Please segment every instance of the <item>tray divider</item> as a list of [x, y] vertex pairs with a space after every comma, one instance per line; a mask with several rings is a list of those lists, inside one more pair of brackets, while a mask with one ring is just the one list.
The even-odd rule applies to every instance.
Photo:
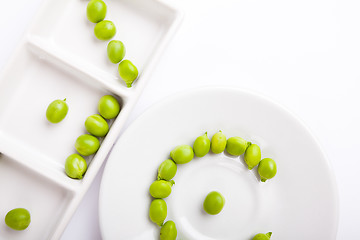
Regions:
[[64, 171], [64, 166], [58, 164], [54, 167], [55, 162], [52, 166], [46, 166], [50, 161], [43, 154], [33, 151], [29, 148], [19, 143], [5, 135], [0, 132], [0, 153], [1, 153], [9, 157], [13, 160], [33, 171], [57, 184], [57, 185], [72, 192], [76, 192], [82, 186], [82, 182], [78, 180], [71, 179], [67, 177]]
[[27, 42], [31, 50], [36, 53], [39, 57], [57, 65], [76, 75], [80, 76], [81, 80], [84, 75], [88, 78], [98, 83], [103, 87], [109, 91], [113, 92], [122, 98], [125, 102], [133, 93], [133, 89], [128, 89], [120, 83], [116, 85], [113, 80], [109, 80], [114, 78], [112, 75], [99, 69], [95, 67], [87, 66], [76, 59], [70, 58], [72, 57], [61, 51], [54, 45], [50, 42], [46, 41], [41, 38], [35, 36], [29, 35], [27, 38]]

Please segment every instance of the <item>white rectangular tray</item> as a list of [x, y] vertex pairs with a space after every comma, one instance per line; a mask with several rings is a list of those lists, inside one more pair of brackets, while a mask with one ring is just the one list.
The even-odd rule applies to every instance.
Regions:
[[[107, 59], [106, 49], [108, 41], [100, 41], [94, 36], [93, 29], [95, 25], [86, 19], [86, 8], [88, 1], [80, 0], [45, 0], [34, 20], [8, 65], [1, 74], [0, 82], [0, 219], [4, 219], [7, 212], [13, 208], [24, 207], [31, 212], [31, 224], [25, 231], [15, 231], [7, 227], [4, 221], [0, 221], [0, 239], [58, 239], [84, 195], [88, 189], [120, 133], [129, 114], [141, 93], [158, 58], [166, 45], [174, 34], [182, 18], [181, 14], [174, 6], [161, 0], [105, 0], [107, 7], [107, 19], [113, 21], [117, 28], [117, 35], [112, 39], [121, 40], [126, 46], [126, 59], [130, 60], [138, 67], [140, 75], [131, 88], [127, 88], [118, 75], [117, 66]], [[63, 170], [66, 157], [75, 152], [74, 144], [79, 135], [86, 133], [84, 122], [87, 117], [97, 113], [97, 103], [101, 96], [108, 94], [117, 97], [122, 106], [120, 114], [111, 124], [110, 131], [102, 141], [100, 149], [93, 157], [87, 157], [88, 169], [82, 181], [68, 178]], [[54, 100], [66, 98], [69, 108], [68, 116], [58, 124], [51, 124], [46, 119], [45, 114], [48, 104]]]

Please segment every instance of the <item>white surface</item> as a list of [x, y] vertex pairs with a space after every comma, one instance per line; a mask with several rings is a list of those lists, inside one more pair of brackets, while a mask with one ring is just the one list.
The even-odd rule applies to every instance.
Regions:
[[[358, 235], [358, 224], [360, 220], [360, 193], [357, 181], [358, 170], [360, 166], [359, 156], [357, 151], [360, 147], [358, 137], [360, 133], [360, 119], [358, 85], [360, 78], [360, 31], [359, 0], [310, 0], [296, 1], [276, 0], [272, 1], [204, 0], [183, 0], [176, 2], [186, 14], [180, 30], [157, 65], [150, 81], [129, 118], [128, 124], [154, 103], [176, 92], [199, 86], [220, 84], [254, 90], [266, 95], [287, 107], [305, 121], [319, 140], [333, 166], [337, 180], [340, 202], [340, 220], [338, 234], [338, 239], [351, 239]], [[11, 55], [39, 5], [40, 0], [27, 1], [23, 0], [13, 1], [1, 0], [3, 11], [1, 16], [9, 21], [1, 21], [0, 65], [2, 69]], [[98, 192], [102, 170], [100, 171], [65, 231], [62, 239], [79, 239], [96, 240], [100, 239], [98, 223]]]
[[[177, 224], [178, 239], [249, 239], [258, 233], [273, 231], [273, 238], [298, 240], [309, 239], [336, 239], [338, 220], [338, 200], [334, 176], [330, 166], [318, 144], [306, 127], [283, 108], [265, 98], [252, 93], [232, 88], [213, 87], [188, 92], [169, 99], [151, 108], [128, 128], [114, 146], [108, 158], [100, 188], [99, 208], [100, 224], [104, 239], [159, 239], [159, 228], [149, 220], [148, 214], [151, 201], [149, 186], [155, 180], [158, 167], [162, 161], [169, 158], [170, 151], [178, 145], [187, 144], [192, 146], [195, 139], [207, 131], [210, 139], [220, 128], [227, 137], [239, 136], [261, 147], [262, 158], [271, 157], [277, 162], [277, 175], [273, 178], [261, 184], [256, 167], [250, 172], [242, 157], [236, 157], [226, 154], [208, 154], [202, 158], [195, 157], [191, 162], [178, 166], [171, 195], [165, 199], [168, 211], [166, 221], [172, 220]], [[223, 194], [226, 203], [220, 214], [213, 216], [204, 213], [202, 205], [207, 194], [215, 190]]]

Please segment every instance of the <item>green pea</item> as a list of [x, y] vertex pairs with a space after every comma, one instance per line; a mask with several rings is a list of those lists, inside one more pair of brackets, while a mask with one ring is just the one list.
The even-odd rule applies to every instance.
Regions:
[[81, 156], [77, 154], [72, 154], [66, 159], [65, 166], [65, 171], [67, 175], [71, 178], [78, 179], [82, 179], [85, 172], [86, 172], [87, 168], [87, 164], [84, 158]]
[[226, 140], [226, 136], [220, 131], [216, 133], [215, 133], [212, 138], [211, 141], [211, 149], [213, 153], [218, 154], [224, 151], [226, 146], [227, 141]]
[[68, 106], [66, 102], [66, 99], [62, 100], [56, 100], [49, 104], [49, 105], [46, 112], [46, 118], [52, 123], [58, 123], [63, 120], [66, 116], [68, 112]]
[[248, 166], [249, 171], [250, 170], [254, 167], [258, 165], [261, 159], [261, 151], [259, 146], [255, 144], [251, 144], [246, 150], [244, 155], [244, 159]]
[[169, 159], [168, 159], [164, 161], [160, 164], [160, 165], [158, 169], [158, 179], [171, 180], [175, 175], [177, 171], [177, 166], [173, 160]]
[[95, 36], [100, 40], [108, 40], [115, 36], [116, 32], [116, 28], [112, 21], [106, 20], [104, 20], [99, 22], [95, 25], [94, 32]]
[[100, 98], [98, 105], [98, 110], [102, 117], [103, 117], [106, 119], [110, 119], [114, 118], [119, 114], [120, 110], [120, 105], [116, 98], [110, 95], [106, 95]]
[[88, 20], [94, 23], [97, 23], [103, 20], [104, 20], [105, 16], [106, 16], [107, 8], [106, 4], [101, 0], [92, 0], [88, 3], [87, 8], [87, 16]]
[[22, 230], [26, 229], [29, 225], [31, 221], [31, 219], [30, 214], [28, 210], [23, 208], [15, 208], [7, 213], [5, 217], [5, 221], [6, 225], [15, 230]]
[[207, 135], [207, 131], [204, 135], [198, 137], [195, 141], [193, 146], [194, 152], [197, 157], [202, 157], [206, 155], [210, 150], [210, 141]]
[[254, 236], [255, 237], [251, 240], [270, 240], [272, 233], [273, 232], [269, 232], [265, 234], [261, 233], [258, 234]]
[[160, 240], [176, 240], [177, 235], [177, 231], [175, 223], [172, 221], [170, 220], [166, 222], [165, 223], [161, 228], [160, 233]]
[[277, 172], [277, 168], [276, 163], [273, 159], [269, 158], [265, 158], [261, 160], [258, 167], [258, 172], [261, 178], [261, 181], [264, 182], [269, 179], [273, 178], [276, 174]]
[[91, 135], [87, 134], [82, 134], [84, 135], [79, 136], [76, 141], [75, 143], [75, 147], [78, 152], [82, 155], [84, 156], [88, 156], [95, 153], [99, 148], [100, 146], [99, 140], [95, 137]]
[[191, 146], [187, 145], [180, 145], [176, 147], [170, 152], [170, 154], [171, 158], [178, 164], [184, 164], [189, 162], [193, 159], [194, 155], [194, 152]]
[[234, 156], [238, 156], [244, 153], [250, 143], [247, 142], [247, 141], [240, 137], [232, 137], [227, 140], [226, 149], [229, 154]]
[[123, 79], [129, 89], [131, 87], [133, 82], [135, 81], [138, 76], [138, 70], [134, 64], [130, 61], [128, 60], [124, 60], [119, 64], [118, 69], [118, 71], [121, 78]]
[[206, 196], [206, 197], [203, 204], [204, 209], [208, 214], [215, 215], [219, 213], [220, 213], [223, 208], [225, 203], [225, 199], [219, 192], [213, 191]]
[[108, 123], [98, 114], [95, 114], [88, 117], [85, 122], [85, 127], [88, 132], [93, 135], [99, 137], [103, 137], [108, 133], [109, 129]]
[[107, 53], [109, 58], [111, 62], [115, 64], [120, 62], [124, 57], [126, 53], [126, 50], [124, 45], [121, 41], [115, 40], [111, 40], [113, 41], [110, 41], [107, 47]]
[[150, 187], [149, 191], [152, 197], [157, 198], [164, 198], [168, 197], [171, 193], [171, 188], [174, 183], [174, 181], [156, 180], [150, 186]]
[[167, 207], [166, 202], [162, 199], [154, 199], [151, 203], [149, 210], [149, 216], [152, 222], [156, 223], [157, 225], [161, 226], [166, 218], [167, 214]]

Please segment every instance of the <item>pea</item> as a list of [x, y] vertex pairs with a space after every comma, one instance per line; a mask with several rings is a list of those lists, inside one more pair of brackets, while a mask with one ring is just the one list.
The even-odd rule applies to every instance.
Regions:
[[86, 172], [87, 168], [87, 164], [84, 158], [81, 156], [77, 154], [72, 154], [66, 159], [65, 166], [65, 171], [67, 175], [71, 178], [78, 179], [82, 179], [85, 172]]
[[223, 208], [225, 203], [225, 199], [219, 192], [213, 191], [206, 196], [206, 197], [203, 204], [204, 209], [208, 214], [215, 215], [219, 213], [220, 213]]
[[63, 120], [66, 116], [68, 112], [68, 106], [66, 102], [66, 99], [62, 100], [56, 100], [49, 104], [49, 105], [46, 112], [46, 118], [52, 123], [58, 123]]
[[117, 63], [118, 63], [124, 58], [126, 51], [124, 44], [120, 41], [116, 40], [111, 40], [113, 41], [110, 41], [107, 47], [107, 51], [108, 57], [112, 63], [116, 64]]
[[84, 156], [88, 156], [95, 153], [99, 148], [100, 146], [99, 140], [95, 137], [91, 135], [87, 134], [82, 134], [84, 135], [79, 136], [76, 141], [75, 143], [75, 147], [78, 152], [82, 155]]
[[99, 22], [95, 25], [94, 32], [95, 36], [100, 40], [108, 40], [115, 36], [116, 32], [116, 28], [112, 21], [106, 20], [104, 20]]
[[244, 159], [248, 166], [249, 171], [250, 170], [254, 167], [258, 165], [261, 159], [261, 151], [259, 146], [255, 144], [251, 144], [246, 150], [244, 155]]
[[152, 197], [157, 198], [164, 198], [168, 197], [171, 193], [171, 188], [174, 183], [173, 181], [157, 180], [150, 185], [150, 189], [149, 190]]
[[176, 147], [170, 152], [170, 154], [171, 158], [178, 164], [184, 164], [189, 162], [193, 159], [194, 155], [194, 152], [191, 146], [187, 145], [180, 145]]
[[166, 218], [167, 214], [167, 207], [166, 202], [162, 199], [154, 199], [151, 203], [149, 210], [149, 214], [151, 221], [155, 223], [160, 226], [161, 226]]
[[106, 119], [110, 119], [114, 118], [119, 114], [120, 110], [120, 105], [116, 98], [110, 95], [106, 95], [100, 98], [98, 105], [98, 110], [102, 117], [103, 117]]
[[107, 8], [106, 4], [101, 0], [92, 0], [88, 3], [87, 8], [87, 16], [88, 20], [94, 23], [97, 23], [103, 20], [104, 20], [105, 16], [106, 16]]
[[166, 222], [165, 223], [161, 228], [160, 233], [160, 240], [176, 240], [177, 235], [177, 231], [175, 223], [172, 221], [170, 220]]
[[177, 171], [177, 166], [174, 161], [170, 160], [172, 159], [168, 159], [164, 161], [163, 161], [160, 165], [158, 169], [158, 179], [171, 180], [175, 175]]
[[118, 69], [118, 71], [121, 78], [123, 79], [129, 89], [131, 87], [133, 82], [135, 81], [138, 76], [138, 70], [134, 64], [130, 61], [128, 60], [124, 60], [119, 64]]
[[226, 140], [226, 136], [220, 131], [216, 133], [215, 133], [212, 138], [211, 141], [211, 149], [213, 153], [218, 154], [224, 151], [226, 146], [227, 141]]
[[255, 237], [251, 240], [270, 240], [272, 233], [273, 232], [269, 232], [265, 234], [261, 233], [258, 234], [254, 236]]
[[23, 208], [15, 208], [8, 212], [5, 217], [5, 221], [6, 225], [15, 230], [22, 230], [26, 229], [29, 225], [31, 221], [31, 219], [30, 214], [28, 210]]
[[261, 178], [261, 181], [264, 182], [269, 179], [273, 178], [276, 174], [277, 172], [277, 168], [276, 164], [274, 160], [270, 158], [265, 158], [261, 160], [258, 167], [258, 172]]
[[206, 155], [209, 152], [210, 148], [210, 141], [208, 137], [207, 136], [207, 131], [204, 135], [200, 136], [197, 138], [196, 139], [193, 146], [194, 152], [197, 157], [202, 157]]
[[247, 141], [240, 137], [232, 137], [228, 139], [226, 145], [226, 149], [229, 154], [234, 156], [238, 156], [244, 153], [250, 143], [247, 142]]
[[108, 133], [109, 129], [108, 123], [98, 114], [95, 114], [88, 117], [85, 122], [85, 127], [88, 132], [93, 135], [99, 137], [103, 137]]

